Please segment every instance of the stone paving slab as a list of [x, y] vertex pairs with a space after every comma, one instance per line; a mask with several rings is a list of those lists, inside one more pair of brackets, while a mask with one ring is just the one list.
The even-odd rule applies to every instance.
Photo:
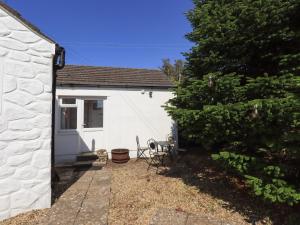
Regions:
[[230, 224], [220, 221], [215, 220], [201, 215], [188, 214], [188, 213], [171, 209], [159, 209], [155, 215], [152, 219], [149, 225], [230, 225]]
[[111, 179], [111, 175], [110, 171], [106, 169], [100, 170], [91, 170], [76, 172], [76, 176], [72, 178], [74, 182], [59, 198], [52, 207], [47, 215], [40, 221], [39, 225], [107, 225], [108, 217], [109, 203]]
[[111, 177], [109, 171], [101, 171], [104, 172], [100, 174], [98, 173], [95, 174], [90, 184], [89, 190], [86, 194], [86, 198], [83, 202], [81, 209], [77, 216], [76, 220], [75, 225], [106, 225], [108, 220], [109, 201], [110, 195], [110, 181]]

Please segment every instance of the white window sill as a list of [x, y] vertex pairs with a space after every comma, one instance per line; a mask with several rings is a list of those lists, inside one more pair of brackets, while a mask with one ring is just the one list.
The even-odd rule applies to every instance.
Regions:
[[86, 132], [91, 132], [98, 131], [102, 131], [105, 129], [101, 128], [83, 128], [83, 131]]
[[59, 129], [58, 134], [63, 135], [72, 135], [80, 133], [76, 130], [74, 129], [68, 129], [70, 130], [67, 129], [65, 130], [60, 130]]

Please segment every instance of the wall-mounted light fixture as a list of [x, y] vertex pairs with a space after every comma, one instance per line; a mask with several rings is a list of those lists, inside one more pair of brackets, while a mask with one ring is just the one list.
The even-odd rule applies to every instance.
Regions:
[[149, 97], [152, 98], [153, 94], [153, 92], [151, 91], [149, 91]]

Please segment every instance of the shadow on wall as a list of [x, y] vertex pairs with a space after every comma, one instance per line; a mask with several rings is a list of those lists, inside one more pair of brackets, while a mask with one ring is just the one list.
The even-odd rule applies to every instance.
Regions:
[[[68, 136], [69, 135], [62, 135], [59, 137], [61, 139], [66, 138], [65, 142], [67, 146], [62, 146], [61, 142], [55, 144], [55, 165], [62, 164], [67, 164], [71, 163], [75, 161], [77, 156], [82, 152], [89, 152], [97, 150], [96, 147], [96, 140], [93, 138], [89, 144], [88, 142], [83, 139], [78, 131], [72, 131], [72, 135]], [[70, 152], [66, 153], [60, 153], [59, 150], [63, 150], [66, 149], [70, 149]], [[60, 135], [59, 134], [55, 136], [57, 140], [59, 138], [56, 136]], [[78, 152], [78, 148], [80, 149]]]
[[91, 147], [92, 145], [91, 151], [95, 151], [96, 150], [95, 147], [95, 139], [92, 139], [92, 143]]
[[[92, 168], [93, 169], [91, 165], [89, 166], [79, 166], [77, 167], [73, 166], [69, 166], [55, 167], [55, 170], [58, 177], [58, 179], [52, 183], [52, 204], [66, 191], [83, 176], [86, 172]], [[88, 144], [83, 141], [80, 136], [78, 132], [77, 131], [77, 136], [80, 140], [82, 144], [82, 146], [86, 149], [88, 148]], [[95, 141], [93, 138], [92, 143], [92, 148], [95, 149]], [[79, 155], [74, 153], [75, 154], [71, 154], [72, 157], [76, 157]], [[89, 159], [89, 161], [94, 161], [97, 159]]]

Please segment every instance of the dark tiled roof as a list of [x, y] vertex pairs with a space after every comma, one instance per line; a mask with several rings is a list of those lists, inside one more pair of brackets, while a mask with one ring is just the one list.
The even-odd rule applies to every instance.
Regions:
[[61, 70], [57, 71], [57, 85], [70, 85], [93, 86], [111, 86], [134, 87], [155, 87], [166, 88], [173, 87], [173, 84], [169, 80], [165, 74], [159, 70], [141, 69], [123, 68], [105, 67], [87, 66], [67, 65]]
[[35, 33], [37, 34], [43, 38], [51, 42], [52, 43], [56, 44], [56, 42], [46, 35], [40, 31], [40, 29], [35, 26], [28, 21], [24, 18], [23, 18], [21, 14], [6, 4], [2, 1], [0, 0], [0, 8], [7, 12], [9, 14], [14, 17], [26, 26]]

